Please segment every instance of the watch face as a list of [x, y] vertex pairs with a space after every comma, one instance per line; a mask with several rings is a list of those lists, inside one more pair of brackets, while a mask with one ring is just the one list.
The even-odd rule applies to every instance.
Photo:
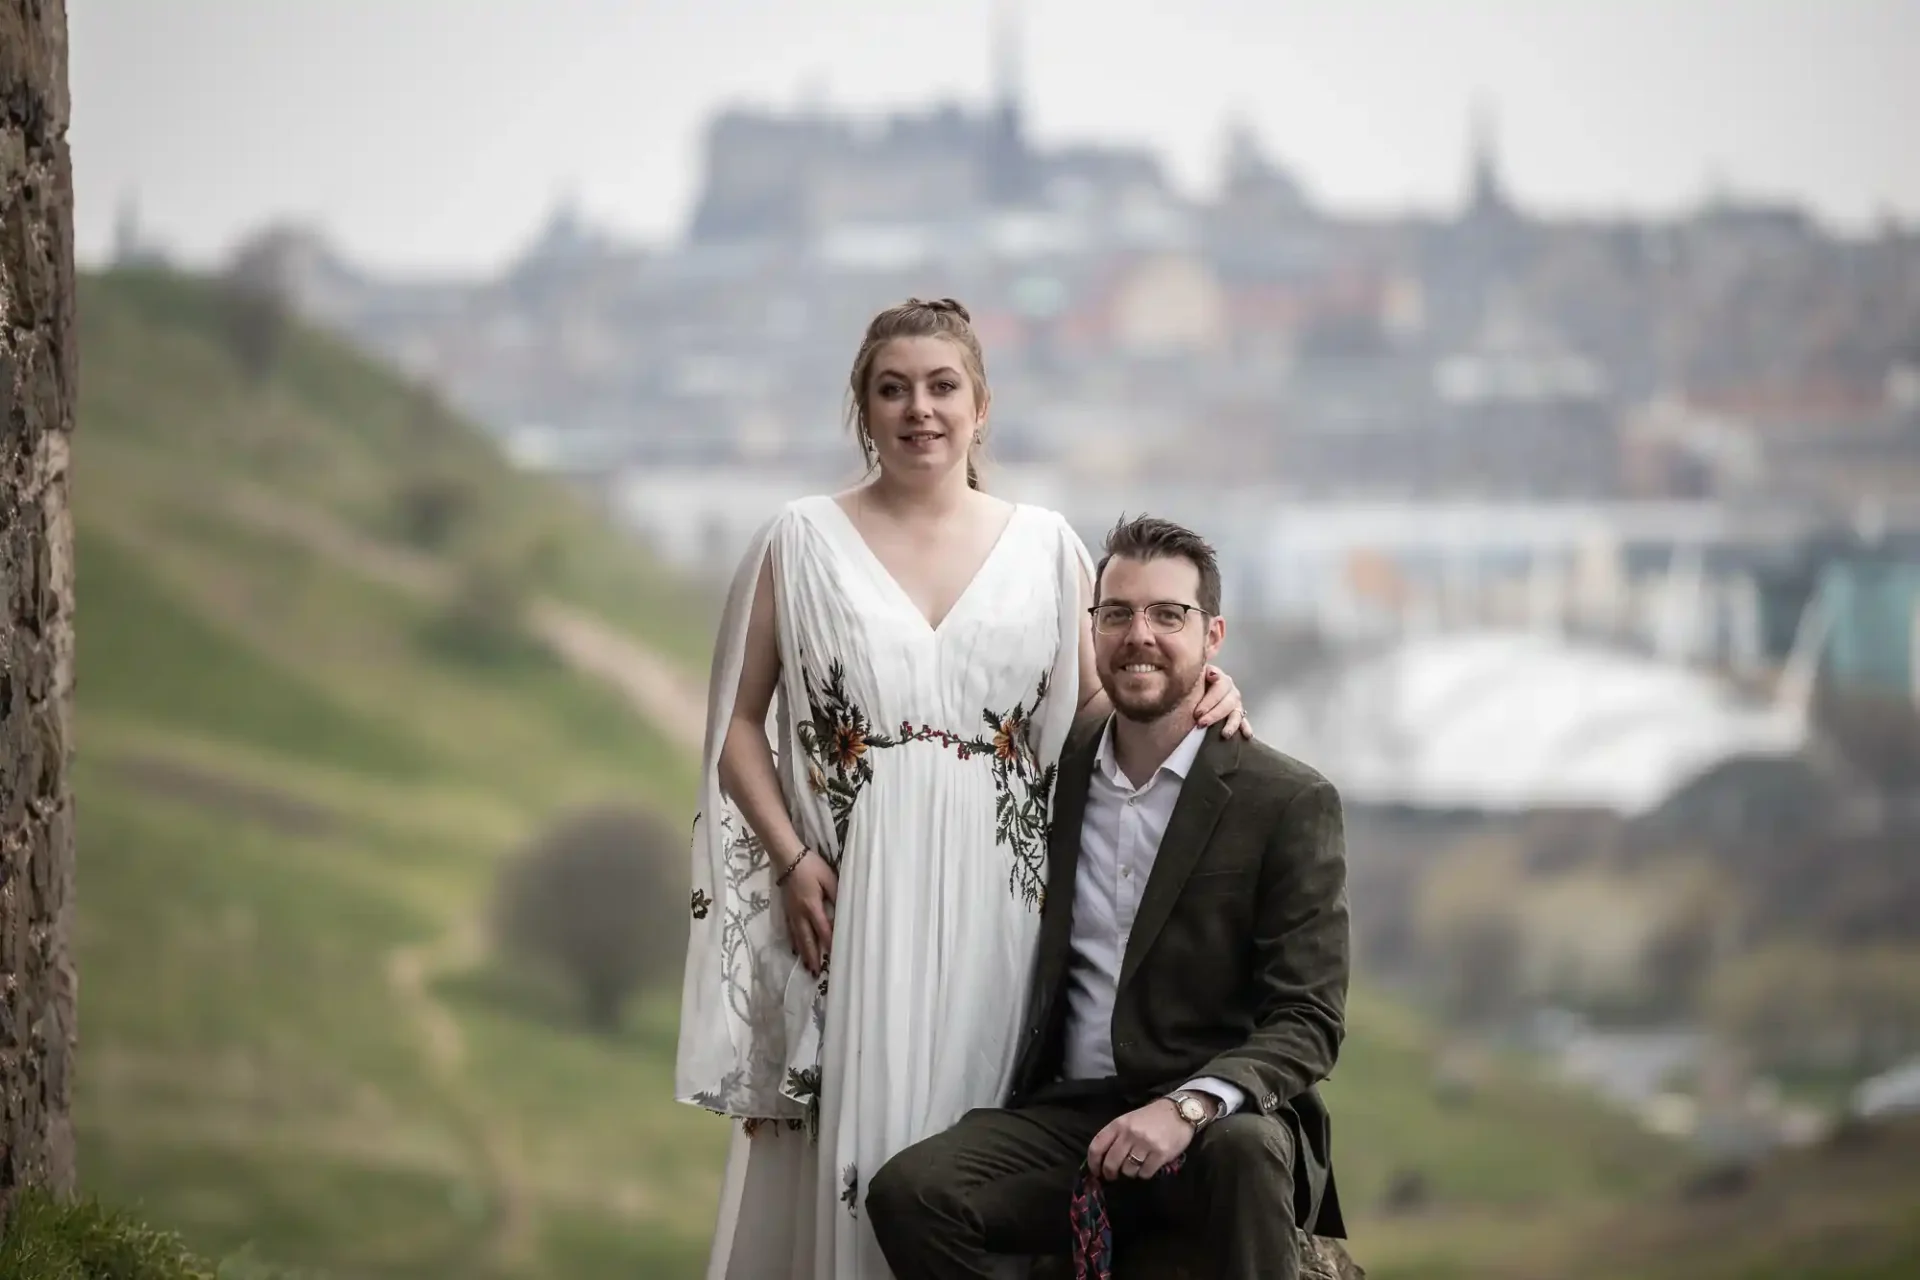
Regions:
[[1190, 1123], [1198, 1124], [1205, 1119], [1205, 1110], [1197, 1100], [1189, 1096], [1183, 1096], [1177, 1100], [1178, 1108], [1183, 1117]]

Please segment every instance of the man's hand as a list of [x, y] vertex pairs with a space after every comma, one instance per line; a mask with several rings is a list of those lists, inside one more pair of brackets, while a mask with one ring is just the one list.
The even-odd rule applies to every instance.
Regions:
[[[1089, 1146], [1088, 1166], [1108, 1182], [1120, 1176], [1147, 1178], [1155, 1177], [1167, 1163], [1184, 1153], [1196, 1132], [1179, 1113], [1171, 1099], [1162, 1098], [1117, 1118], [1100, 1131]], [[1218, 1112], [1218, 1101], [1207, 1094], [1197, 1094], [1212, 1116]]]

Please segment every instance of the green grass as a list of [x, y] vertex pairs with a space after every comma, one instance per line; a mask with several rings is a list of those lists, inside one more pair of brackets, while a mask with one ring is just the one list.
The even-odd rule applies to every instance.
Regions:
[[[551, 481], [513, 472], [494, 448], [446, 409], [340, 341], [306, 331], [288, 341], [272, 378], [261, 388], [248, 385], [225, 346], [219, 295], [206, 285], [159, 270], [141, 269], [82, 278], [79, 299], [80, 339], [85, 356], [81, 446], [97, 457], [111, 450], [122, 459], [119, 489], [146, 490], [150, 476], [204, 468], [329, 512], [360, 531], [383, 535], [395, 528], [395, 495], [413, 478], [432, 476], [451, 478], [473, 500], [472, 516], [456, 540], [460, 550], [477, 555], [540, 560], [541, 589], [638, 634], [697, 673], [704, 673], [717, 598], [712, 591], [694, 589], [624, 546], [592, 504]], [[102, 491], [109, 479], [87, 470], [78, 483]]]
[[1436, 1202], [1519, 1210], [1538, 1205], [1576, 1203], [1642, 1191], [1671, 1179], [1684, 1162], [1672, 1144], [1643, 1132], [1567, 1090], [1547, 1084], [1523, 1064], [1494, 1062], [1469, 1099], [1443, 1105], [1433, 1088], [1436, 1041], [1426, 1026], [1406, 1011], [1362, 989], [1352, 1000], [1350, 1037], [1325, 1094], [1335, 1117], [1336, 1157], [1346, 1204], [1376, 1204], [1394, 1172], [1421, 1174]]
[[[704, 665], [711, 601], [653, 569], [578, 501], [507, 471], [480, 438], [338, 343], [296, 334], [276, 377], [248, 386], [221, 344], [218, 299], [194, 282], [146, 272], [83, 281], [84, 376], [74, 470], [78, 579], [78, 954], [83, 981], [77, 1113], [83, 1189], [181, 1236], [198, 1255], [385, 1280], [701, 1275], [726, 1141], [723, 1123], [670, 1101], [678, 972], [633, 1005], [618, 1035], [588, 1035], [523, 975], [497, 973], [470, 947], [498, 862], [573, 806], [611, 800], [655, 804], [680, 823], [691, 815], [693, 763], [607, 689], [539, 657], [489, 663], [458, 659], [434, 639], [439, 605], [357, 562], [245, 517], [239, 498], [259, 495], [367, 538], [390, 538], [398, 478], [427, 465], [470, 486], [484, 515], [441, 554], [446, 564], [537, 549], [548, 571], [539, 584], [697, 671]], [[1466, 1107], [1434, 1099], [1428, 1030], [1403, 1010], [1360, 992], [1330, 1102], [1356, 1253], [1374, 1277], [1469, 1275], [1552, 1242], [1678, 1177], [1680, 1156], [1591, 1104], [1502, 1064]], [[1374, 1210], [1390, 1177], [1409, 1168], [1432, 1180], [1436, 1212], [1392, 1220]], [[256, 1274], [230, 1261], [222, 1280]]]
[[404, 728], [359, 714], [304, 673], [227, 635], [156, 581], [140, 553], [88, 524], [83, 519], [76, 538], [76, 559], [80, 569], [80, 605], [76, 612], [78, 669], [85, 673], [84, 706], [88, 712], [103, 711], [247, 744], [275, 753], [416, 778], [431, 768], [431, 757]]
[[562, 1211], [551, 1216], [542, 1239], [543, 1254], [551, 1260], [556, 1274], [585, 1277], [704, 1276], [706, 1257], [705, 1231], [711, 1223], [694, 1214], [684, 1230], [674, 1236], [641, 1234], [603, 1216], [584, 1215]]
[[1920, 1274], [1920, 1185], [1911, 1172], [1920, 1165], [1920, 1122], [1909, 1116], [1844, 1141], [1829, 1142], [1785, 1154], [1758, 1171], [1752, 1183], [1737, 1192], [1691, 1200], [1675, 1196], [1594, 1216], [1583, 1230], [1546, 1236], [1482, 1271], [1489, 1280], [1519, 1280], [1522, 1276], [1550, 1275], [1568, 1280], [1703, 1280], [1888, 1280]]
[[[87, 369], [76, 436], [78, 948], [85, 1028], [76, 1113], [84, 1191], [180, 1234], [205, 1258], [252, 1257], [348, 1277], [581, 1275], [581, 1258], [686, 1259], [700, 1251], [683, 1188], [716, 1185], [724, 1128], [666, 1100], [672, 1011], [636, 1005], [635, 1036], [610, 1042], [458, 997], [458, 986], [430, 973], [402, 981], [404, 966], [477, 929], [499, 860], [574, 805], [612, 800], [660, 806], [679, 824], [690, 812], [693, 764], [610, 690], [541, 655], [505, 662], [459, 661], [436, 641], [441, 602], [392, 584], [365, 564], [245, 517], [244, 497], [262, 494], [365, 538], [387, 539], [394, 479], [421, 450], [478, 494], [483, 518], [439, 555], [451, 567], [518, 541], [540, 545], [555, 574], [535, 585], [557, 598], [590, 607], [671, 658], [699, 652], [709, 626], [699, 594], [672, 584], [568, 497], [508, 473], [476, 431], [440, 418], [430, 442], [418, 440], [419, 397], [337, 343], [296, 334], [276, 378], [250, 387], [221, 347], [217, 300], [195, 282], [143, 274], [86, 279], [81, 294]], [[509, 1193], [525, 1225], [502, 1247]], [[456, 1061], [446, 1064], [439, 1015], [457, 1030]]]
[[248, 1252], [271, 1257], [322, 1260], [338, 1274], [388, 1276], [485, 1274], [485, 1226], [491, 1213], [484, 1188], [473, 1179], [430, 1171], [370, 1167], [365, 1160], [268, 1140], [243, 1144], [127, 1142], [101, 1144], [89, 1150], [89, 1182], [149, 1220], [190, 1224], [189, 1237], [206, 1254], [223, 1257]]
[[0, 1280], [293, 1280], [286, 1274], [237, 1257], [219, 1266], [190, 1252], [174, 1233], [155, 1230], [124, 1211], [108, 1209], [92, 1198], [61, 1204], [35, 1189], [25, 1193], [15, 1205], [5, 1233], [0, 1233]]

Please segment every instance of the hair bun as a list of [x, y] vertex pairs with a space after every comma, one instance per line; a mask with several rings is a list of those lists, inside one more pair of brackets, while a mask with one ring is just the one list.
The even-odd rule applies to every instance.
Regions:
[[967, 308], [958, 300], [948, 297], [935, 300], [925, 300], [911, 297], [908, 301], [909, 306], [924, 307], [937, 313], [947, 313], [956, 314], [964, 323], [971, 324], [971, 317]]

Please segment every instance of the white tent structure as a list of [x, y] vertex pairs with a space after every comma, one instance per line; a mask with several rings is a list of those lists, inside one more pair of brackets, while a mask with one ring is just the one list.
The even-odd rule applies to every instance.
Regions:
[[1823, 615], [1817, 601], [1808, 611], [1774, 700], [1765, 703], [1742, 697], [1717, 677], [1666, 661], [1539, 632], [1481, 631], [1410, 636], [1282, 690], [1253, 711], [1260, 736], [1323, 771], [1352, 802], [1386, 807], [1510, 814], [1549, 809], [1599, 809], [1627, 817], [1642, 817], [1715, 768], [1738, 759], [1787, 759], [1804, 753], [1809, 741], [1809, 710]]

